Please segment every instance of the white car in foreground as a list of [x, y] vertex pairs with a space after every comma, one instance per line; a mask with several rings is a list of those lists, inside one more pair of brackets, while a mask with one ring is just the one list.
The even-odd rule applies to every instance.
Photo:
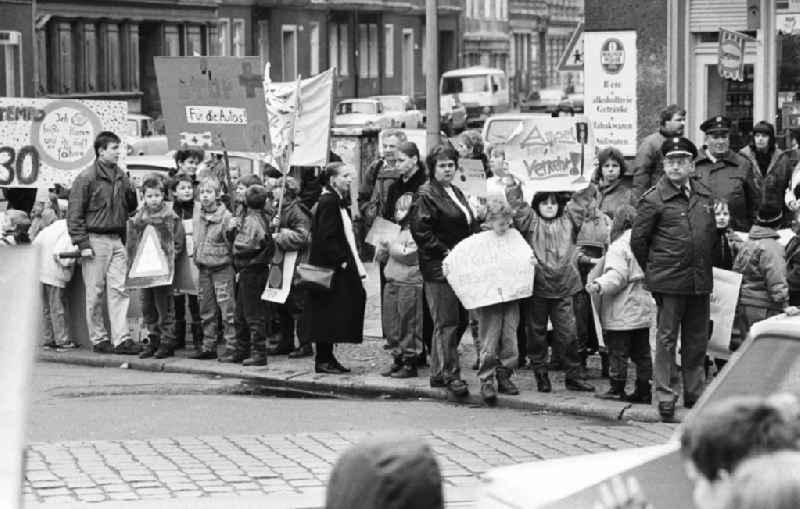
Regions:
[[384, 114], [389, 117], [394, 121], [395, 125], [401, 128], [407, 128], [411, 129], [424, 127], [424, 113], [417, 108], [412, 98], [404, 95], [385, 95], [383, 96], [375, 96], [368, 98], [380, 102], [383, 107]]
[[334, 127], [354, 127], [383, 129], [398, 126], [391, 116], [385, 113], [383, 105], [379, 101], [372, 99], [349, 99], [340, 102], [337, 107], [334, 122]]
[[168, 149], [168, 143], [166, 135], [159, 134], [155, 134], [155, 129], [154, 120], [150, 117], [146, 115], [130, 113], [127, 119], [127, 131], [125, 134], [125, 142], [127, 146], [127, 154], [132, 156], [151, 155], [159, 155], [167, 153]]

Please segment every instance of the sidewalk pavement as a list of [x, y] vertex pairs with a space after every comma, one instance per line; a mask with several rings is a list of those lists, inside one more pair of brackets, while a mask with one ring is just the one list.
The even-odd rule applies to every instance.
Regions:
[[[418, 378], [399, 380], [380, 376], [380, 371], [391, 362], [390, 354], [384, 350], [380, 322], [380, 301], [378, 297], [376, 268], [374, 264], [367, 264], [368, 276], [364, 343], [360, 345], [341, 344], [336, 346], [336, 357], [353, 372], [346, 375], [315, 374], [313, 358], [290, 359], [286, 356], [270, 357], [268, 367], [244, 367], [240, 365], [223, 364], [213, 360], [193, 360], [185, 357], [193, 350], [179, 351], [175, 357], [162, 360], [152, 359], [141, 360], [137, 357], [108, 354], [97, 354], [86, 348], [65, 352], [41, 351], [38, 360], [102, 367], [126, 367], [131, 369], [207, 375], [240, 379], [245, 382], [264, 387], [329, 394], [338, 396], [447, 399], [447, 392], [443, 389], [429, 387], [428, 368], [420, 369]], [[554, 412], [616, 420], [629, 420], [643, 422], [658, 422], [660, 418], [655, 406], [631, 404], [597, 399], [592, 393], [581, 393], [564, 390], [564, 372], [550, 372], [554, 392], [547, 394], [538, 392], [532, 370], [518, 370], [512, 379], [522, 392], [519, 396], [499, 396], [497, 406], [539, 412]], [[467, 404], [483, 404], [479, 394], [480, 385], [475, 372], [470, 368], [476, 357], [470, 334], [466, 333], [460, 347], [461, 373], [470, 388], [470, 397], [460, 401]], [[595, 356], [589, 360], [588, 372], [589, 380], [596, 388], [595, 394], [608, 390], [608, 381], [600, 377], [599, 357]], [[685, 409], [678, 407], [675, 420], [681, 420], [686, 413]], [[633, 387], [632, 377], [627, 386]], [[628, 375], [633, 376], [632, 367]]]

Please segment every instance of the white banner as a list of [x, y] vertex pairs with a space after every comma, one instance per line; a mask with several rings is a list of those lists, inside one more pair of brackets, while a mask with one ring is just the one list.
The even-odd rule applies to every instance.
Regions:
[[597, 148], [601, 149], [612, 146], [618, 149], [626, 156], [635, 156], [637, 149], [637, 60], [636, 31], [611, 31], [609, 32], [585, 32], [584, 36], [586, 55], [584, 67], [585, 87], [585, 113], [591, 120]]
[[707, 353], [717, 358], [729, 358], [731, 353], [729, 347], [733, 329], [734, 320], [742, 278], [741, 274], [735, 272], [714, 268], [713, 272], [714, 282], [713, 291], [710, 298], [710, 317], [712, 324], [712, 331]]
[[503, 302], [509, 302], [531, 296], [533, 288], [534, 268], [532, 261], [533, 252], [527, 242], [517, 230], [511, 228], [505, 235], [499, 236], [492, 231], [486, 231], [471, 236], [456, 245], [443, 262], [447, 280], [466, 309], [473, 309]]
[[[333, 68], [300, 82], [300, 109], [294, 128], [294, 149], [291, 154], [290, 166], [323, 166], [327, 163], [332, 103]], [[273, 148], [273, 164], [281, 168], [280, 159], [288, 153], [292, 137], [292, 129], [295, 117], [297, 82], [270, 82], [268, 70], [265, 74], [264, 90]]]

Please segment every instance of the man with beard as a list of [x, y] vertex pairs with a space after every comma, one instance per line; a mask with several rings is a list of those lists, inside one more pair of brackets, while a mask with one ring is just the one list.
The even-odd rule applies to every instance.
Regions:
[[670, 138], [683, 136], [686, 110], [676, 104], [671, 104], [660, 113], [660, 129], [645, 138], [639, 147], [633, 166], [634, 173], [633, 178], [633, 195], [636, 200], [649, 189], [656, 184], [663, 173], [661, 148], [664, 142]]
[[765, 180], [767, 176], [773, 172], [782, 152], [776, 145], [774, 127], [769, 123], [765, 121], [761, 121], [754, 126], [750, 143], [740, 150], [740, 154], [749, 160], [754, 171], [754, 179], [759, 190], [763, 193]]
[[700, 127], [705, 134], [706, 147], [699, 155], [695, 163], [695, 174], [711, 191], [715, 198], [727, 202], [730, 214], [730, 225], [735, 231], [747, 232], [753, 224], [761, 199], [761, 194], [755, 182], [754, 170], [748, 160], [730, 149], [730, 137], [731, 121], [723, 116], [715, 116], [703, 122]]

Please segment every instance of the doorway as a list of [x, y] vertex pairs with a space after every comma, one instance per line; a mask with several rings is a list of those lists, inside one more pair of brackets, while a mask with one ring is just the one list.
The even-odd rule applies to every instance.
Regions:
[[402, 94], [413, 98], [415, 94], [414, 57], [414, 32], [412, 28], [404, 28], [402, 34]]

